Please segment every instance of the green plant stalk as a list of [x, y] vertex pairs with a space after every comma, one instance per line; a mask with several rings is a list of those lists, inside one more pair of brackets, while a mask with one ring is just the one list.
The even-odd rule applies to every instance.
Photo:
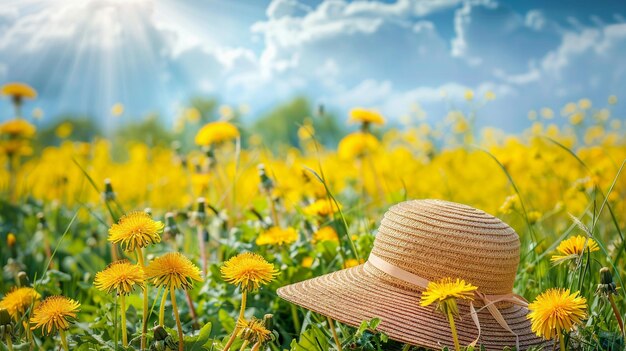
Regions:
[[167, 299], [168, 293], [168, 289], [164, 289], [163, 294], [160, 305], [159, 312], [159, 325], [164, 326], [164, 320], [165, 304]]
[[178, 332], [179, 342], [178, 340], [179, 351], [183, 351], [183, 342], [184, 344], [183, 336], [182, 325], [180, 320], [179, 313], [177, 308], [175, 292], [174, 288], [170, 287], [171, 299], [172, 306], [177, 326]]
[[241, 351], [245, 350], [245, 349], [248, 345], [249, 344], [248, 340], [244, 340], [241, 346], [239, 351]]
[[458, 338], [457, 331], [455, 325], [454, 318], [453, 314], [451, 310], [448, 310], [448, 318], [453, 338], [455, 349], [456, 351], [460, 351], [460, 346]]
[[258, 351], [260, 348], [261, 344], [260, 340], [259, 342], [255, 343], [252, 348], [251, 351]]
[[200, 329], [198, 322], [197, 314], [195, 308], [193, 304], [193, 301], [191, 296], [189, 290], [184, 290], [185, 294], [187, 303], [189, 308], [189, 311], [193, 321], [192, 326], [195, 329]]
[[6, 335], [6, 341], [7, 347], [9, 351], [13, 351], [13, 347], [10, 335]]
[[407, 344], [406, 343], [402, 349], [402, 351], [409, 351], [411, 347], [411, 345]]
[[335, 343], [338, 351], [342, 351], [341, 343], [337, 334], [333, 320], [329, 317], [327, 317], [327, 320]]
[[[143, 306], [142, 325], [141, 348], [141, 350], [146, 350], [146, 346], [147, 342], [146, 337], [147, 333], [148, 313], [149, 308], [148, 297], [148, 286], [144, 284], [143, 289]], [[139, 265], [145, 268], [144, 262], [143, 253], [141, 248], [137, 248], [136, 252], [137, 256], [137, 260]]]
[[295, 332], [298, 334], [300, 334], [301, 329], [301, 325], [297, 311], [297, 309], [294, 304], [290, 304], [290, 306]]
[[567, 351], [565, 343], [564, 336], [561, 330], [557, 330], [557, 334], [559, 339], [560, 347], [560, 351]]
[[623, 336], [624, 332], [624, 324], [622, 318], [618, 309], [614, 301], [613, 295], [609, 293], [608, 298], [618, 323], [618, 325]]
[[200, 253], [202, 264], [202, 272], [204, 277], [206, 277], [207, 273], [208, 262], [206, 254], [206, 250], [204, 236], [203, 224], [198, 224], [196, 230], [197, 228], [197, 234], [198, 242]]
[[62, 346], [65, 351], [69, 351], [69, 346], [68, 344], [65, 330], [59, 329], [60, 337]]
[[[244, 289], [242, 289], [242, 297], [239, 316], [237, 323], [239, 320], [243, 320], [245, 317], [245, 309], [247, 301], [247, 291]], [[236, 325], [227, 343], [224, 347], [222, 351], [228, 351], [232, 345], [236, 338], [238, 333], [239, 329]]]
[[128, 347], [128, 342], [126, 326], [126, 310], [125, 295], [121, 293], [120, 298], [121, 320], [122, 339], [122, 343], [124, 347]]

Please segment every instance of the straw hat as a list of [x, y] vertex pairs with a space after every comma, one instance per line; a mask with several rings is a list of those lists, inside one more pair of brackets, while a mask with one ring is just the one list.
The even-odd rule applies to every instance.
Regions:
[[468, 345], [478, 338], [478, 343], [490, 350], [501, 350], [506, 346], [514, 347], [517, 342], [522, 350], [543, 344], [531, 330], [525, 300], [512, 292], [519, 260], [519, 237], [513, 229], [494, 216], [468, 206], [439, 200], [414, 200], [400, 203], [391, 207], [385, 214], [380, 226], [368, 261], [364, 264], [280, 288], [277, 294], [286, 300], [349, 325], [358, 326], [362, 321], [377, 317], [382, 320], [379, 329], [398, 341], [434, 349], [453, 345], [450, 329], [447, 319], [432, 306], [420, 307], [420, 296], [428, 282], [448, 277], [463, 279], [479, 288], [473, 302], [458, 300], [460, 317], [455, 320], [461, 344]]

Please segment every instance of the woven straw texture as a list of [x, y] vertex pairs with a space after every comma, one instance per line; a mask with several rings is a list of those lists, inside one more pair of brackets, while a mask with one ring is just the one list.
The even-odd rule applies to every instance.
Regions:
[[[392, 264], [431, 281], [447, 277], [464, 279], [478, 287], [480, 292], [491, 295], [507, 294], [512, 291], [519, 258], [519, 238], [513, 229], [498, 219], [482, 211], [464, 205], [438, 200], [415, 200], [401, 203], [390, 208], [383, 218], [376, 237], [372, 253]], [[419, 305], [421, 292], [419, 288], [390, 276], [367, 262], [362, 265], [280, 288], [277, 295], [291, 302], [349, 325], [358, 326], [363, 320], [379, 317], [382, 321], [379, 328], [395, 340], [435, 349], [453, 345], [448, 322], [444, 316], [434, 310], [434, 306], [423, 307]], [[499, 310], [515, 333], [519, 335], [521, 349], [541, 345], [542, 341], [531, 332], [526, 308], [506, 303], [497, 303]], [[501, 327], [485, 309], [479, 312], [481, 335], [479, 342], [489, 350], [501, 350], [506, 346], [515, 346], [515, 337]], [[469, 305], [459, 300], [460, 320], [456, 321], [460, 342], [467, 345], [477, 337], [478, 331], [469, 314]], [[481, 302], [475, 302], [476, 309], [481, 307]]]

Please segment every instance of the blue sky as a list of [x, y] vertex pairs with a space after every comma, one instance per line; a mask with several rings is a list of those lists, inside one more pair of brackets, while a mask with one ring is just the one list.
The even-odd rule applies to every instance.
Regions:
[[[44, 109], [47, 121], [60, 113], [90, 114], [107, 127], [157, 111], [167, 120], [173, 119], [191, 95], [210, 95], [230, 105], [247, 104], [250, 119], [296, 95], [304, 94], [342, 116], [353, 105], [379, 109], [391, 120], [397, 120], [419, 107], [431, 121], [442, 119], [451, 106], [467, 107], [462, 98], [466, 89], [473, 89], [480, 100], [486, 91], [493, 91], [497, 98], [480, 109], [480, 122], [512, 131], [528, 126], [527, 111], [548, 106], [556, 110], [568, 102], [590, 97], [596, 107], [603, 107], [609, 95], [626, 98], [626, 4], [622, 1], [549, 0], [504, 1], [414, 0], [374, 1], [234, 0], [0, 0], [0, 82], [25, 81], [41, 92], [38, 100], [28, 105], [26, 111], [38, 106]], [[113, 119], [109, 108], [118, 101], [127, 107], [123, 119]], [[612, 111], [617, 119], [626, 115], [623, 100]], [[9, 102], [0, 101], [2, 119], [11, 115]]]

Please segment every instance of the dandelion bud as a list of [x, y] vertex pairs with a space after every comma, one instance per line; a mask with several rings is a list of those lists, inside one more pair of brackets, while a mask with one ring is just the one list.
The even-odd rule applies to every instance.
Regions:
[[271, 329], [273, 325], [272, 321], [273, 315], [274, 314], [265, 314], [263, 318], [263, 326], [267, 329]]
[[7, 309], [3, 308], [0, 308], [0, 325], [2, 325], [3, 326], [11, 323], [11, 317]]
[[28, 287], [30, 286], [30, 282], [28, 277], [26, 273], [24, 271], [20, 271], [17, 275], [17, 280], [19, 288], [20, 287]]
[[209, 146], [203, 146], [202, 149], [208, 159], [213, 160], [211, 161], [215, 160], [215, 153], [213, 148], [210, 144]]
[[193, 219], [196, 223], [197, 224], [202, 224], [205, 222], [206, 218], [206, 201], [203, 197], [199, 197], [197, 201], [197, 209], [193, 214]]
[[6, 241], [7, 241], [7, 245], [9, 248], [13, 248], [15, 246], [16, 242], [16, 238], [14, 234], [12, 233], [8, 233]]
[[13, 330], [11, 322], [11, 317], [7, 309], [3, 308], [0, 308], [0, 339], [4, 340], [8, 338], [12, 337]]
[[180, 234], [180, 231], [175, 221], [174, 215], [172, 212], [168, 212], [165, 216], [165, 223], [164, 234], [171, 237]]
[[597, 287], [596, 294], [607, 296], [617, 293], [616, 285], [613, 281], [612, 274], [608, 267], [604, 267], [600, 269], [600, 283]]
[[47, 222], [45, 216], [43, 212], [39, 212], [38, 214], [37, 212], [38, 225], [38, 229], [46, 229], [47, 227]]
[[261, 187], [266, 191], [270, 191], [273, 187], [273, 181], [267, 175], [264, 164], [260, 164], [258, 165], [258, 169], [261, 185]]
[[163, 327], [159, 325], [153, 329], [154, 333], [154, 341], [149, 350], [159, 351], [178, 350], [178, 346], [177, 342], [173, 341], [172, 338]]
[[103, 197], [105, 201], [111, 201], [115, 200], [115, 193], [112, 186], [111, 182], [109, 178], [108, 178], [104, 180], [105, 184], [105, 188], [103, 193]]
[[162, 341], [166, 339], [169, 335], [165, 329], [164, 330], [163, 326], [157, 325], [159, 326], [154, 327], [153, 331], [154, 333], [154, 337], [155, 341]]

